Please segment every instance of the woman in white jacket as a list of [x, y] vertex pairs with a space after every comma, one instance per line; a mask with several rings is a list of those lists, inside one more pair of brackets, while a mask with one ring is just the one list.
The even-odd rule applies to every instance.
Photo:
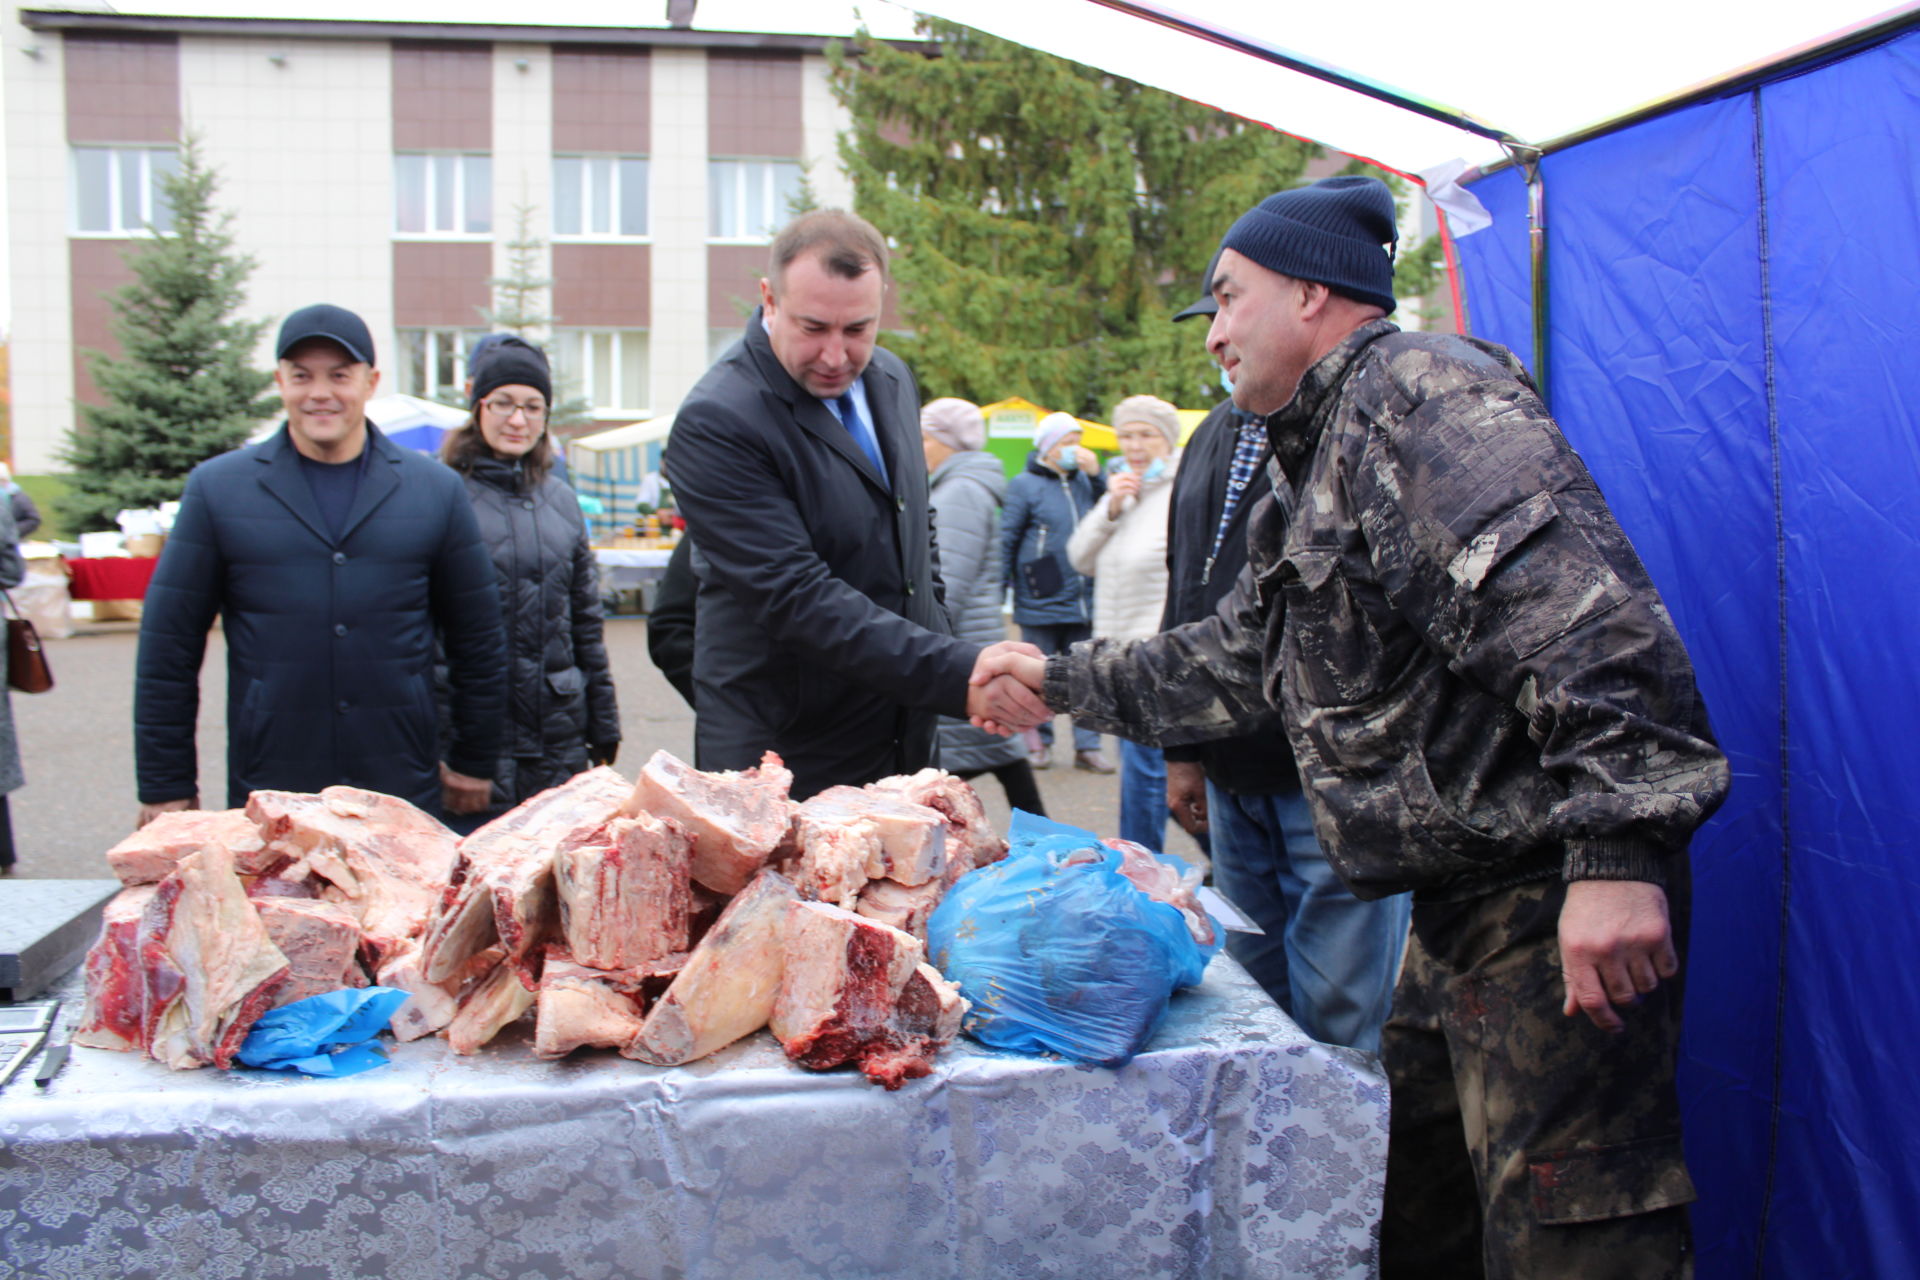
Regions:
[[[1132, 396], [1116, 405], [1112, 420], [1122, 455], [1115, 463], [1106, 494], [1079, 523], [1068, 545], [1068, 556], [1075, 569], [1094, 581], [1093, 635], [1124, 642], [1158, 633], [1167, 589], [1166, 541], [1180, 421], [1174, 406], [1153, 396]], [[1159, 852], [1163, 847], [1167, 820], [1165, 766], [1161, 751], [1122, 739], [1120, 836]]]

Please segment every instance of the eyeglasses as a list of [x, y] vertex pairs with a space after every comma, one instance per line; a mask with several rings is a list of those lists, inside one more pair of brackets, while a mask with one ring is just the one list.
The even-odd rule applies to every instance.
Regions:
[[548, 410], [544, 404], [519, 404], [509, 399], [496, 399], [485, 400], [482, 407], [502, 419], [510, 419], [515, 412], [522, 413], [529, 423], [544, 420]]

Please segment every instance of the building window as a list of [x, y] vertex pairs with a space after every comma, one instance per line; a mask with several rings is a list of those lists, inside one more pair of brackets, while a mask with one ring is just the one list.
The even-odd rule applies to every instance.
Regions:
[[554, 157], [553, 202], [553, 231], [555, 236], [588, 238], [645, 237], [648, 233], [648, 161], [637, 157], [575, 155]]
[[794, 216], [794, 206], [803, 191], [803, 169], [798, 161], [758, 160], [710, 160], [709, 165], [710, 220], [709, 235], [714, 240], [767, 241]]
[[649, 401], [648, 332], [641, 330], [561, 329], [554, 332], [553, 348], [556, 377], [566, 390], [555, 393], [562, 399], [584, 394], [596, 416], [645, 415]]
[[400, 351], [398, 391], [427, 399], [450, 403], [464, 403], [467, 349], [486, 331], [453, 329], [399, 329], [398, 336]]
[[487, 155], [448, 153], [403, 153], [395, 155], [395, 231], [403, 235], [447, 236], [488, 235], [492, 229], [491, 157]]
[[174, 148], [74, 146], [72, 152], [74, 229], [78, 232], [123, 235], [143, 234], [149, 229], [169, 233], [173, 228], [172, 210], [159, 187], [160, 176], [178, 171], [178, 154]]

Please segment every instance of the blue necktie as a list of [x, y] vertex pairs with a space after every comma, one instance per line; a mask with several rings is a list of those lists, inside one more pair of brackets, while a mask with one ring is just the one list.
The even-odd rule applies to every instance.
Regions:
[[861, 416], [850, 390], [835, 400], [843, 423], [853, 439], [872, 461], [884, 482], [890, 485], [887, 469], [882, 459], [876, 437], [871, 429]]

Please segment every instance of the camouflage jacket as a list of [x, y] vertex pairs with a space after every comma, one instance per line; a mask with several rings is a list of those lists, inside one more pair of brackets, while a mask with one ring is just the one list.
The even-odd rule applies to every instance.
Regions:
[[1213, 617], [1127, 646], [1097, 640], [1048, 661], [1046, 699], [1084, 724], [1160, 745], [1225, 736], [1272, 704], [1281, 708], [1323, 844], [1344, 879], [1364, 898], [1416, 889], [1433, 898], [1463, 897], [1545, 876], [1663, 881], [1663, 868], [1726, 795], [1729, 767], [1714, 742], [1686, 652], [1649, 578], [1591, 478], [1508, 351], [1452, 335], [1405, 334], [1381, 319], [1361, 327], [1307, 371], [1292, 402], [1269, 418], [1274, 492], [1250, 513], [1248, 568]]

